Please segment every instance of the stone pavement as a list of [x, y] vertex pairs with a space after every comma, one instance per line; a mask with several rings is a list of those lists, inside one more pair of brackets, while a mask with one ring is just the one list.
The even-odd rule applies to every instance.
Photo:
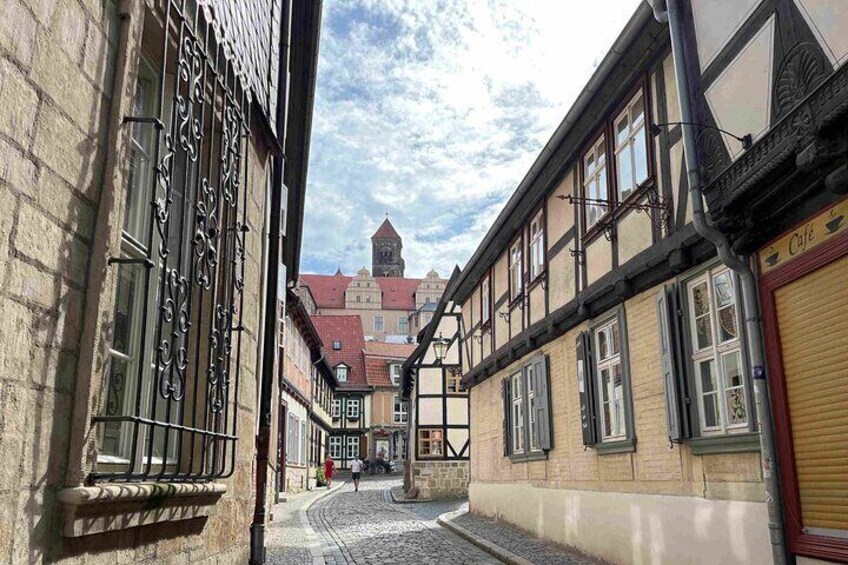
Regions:
[[309, 524], [303, 522], [301, 510], [320, 498], [327, 495], [327, 489], [321, 488], [289, 496], [287, 502], [276, 504], [272, 509], [274, 520], [266, 527], [266, 563], [270, 565], [301, 565], [313, 563], [310, 547], [317, 541]]
[[500, 554], [510, 563], [531, 563], [535, 565], [593, 565], [597, 562], [568, 551], [555, 545], [536, 538], [502, 521], [497, 521], [466, 512], [468, 508], [467, 503], [454, 516], [450, 516], [448, 525], [456, 525], [472, 535], [480, 543], [484, 545], [495, 546], [496, 550], [507, 550]]
[[375, 476], [363, 478], [359, 492], [354, 492], [352, 482], [347, 484], [337, 492], [315, 503], [307, 512], [310, 522], [322, 540], [322, 551], [325, 564], [335, 565], [348, 564], [377, 564], [381, 565], [410, 563], [419, 564], [493, 564], [502, 562], [436, 524], [435, 518], [439, 513], [453, 509], [462, 502], [409, 504], [399, 505], [391, 501], [389, 489], [400, 484], [400, 476]]

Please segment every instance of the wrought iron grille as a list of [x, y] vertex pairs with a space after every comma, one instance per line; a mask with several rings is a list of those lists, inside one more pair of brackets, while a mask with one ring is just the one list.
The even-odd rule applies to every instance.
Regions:
[[93, 480], [203, 481], [230, 476], [234, 471], [238, 426], [238, 399], [243, 319], [248, 160], [245, 155], [249, 135], [251, 90], [227, 43], [219, 41], [207, 9], [191, 0], [168, 0], [158, 15], [164, 38], [155, 53], [159, 63], [142, 64], [133, 115], [124, 120], [134, 131], [121, 254], [109, 261], [119, 272], [109, 372], [102, 412], [93, 419], [100, 436], [100, 452]]

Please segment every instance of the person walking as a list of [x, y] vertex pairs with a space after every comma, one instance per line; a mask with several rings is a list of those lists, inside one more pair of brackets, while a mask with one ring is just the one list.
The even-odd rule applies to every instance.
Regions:
[[355, 492], [358, 492], [358, 489], [362, 471], [363, 466], [363, 462], [358, 455], [357, 455], [351, 463], [351, 467], [352, 477], [354, 482], [355, 488]]
[[330, 455], [328, 455], [324, 463], [324, 471], [325, 479], [328, 489], [331, 488], [335, 463]]

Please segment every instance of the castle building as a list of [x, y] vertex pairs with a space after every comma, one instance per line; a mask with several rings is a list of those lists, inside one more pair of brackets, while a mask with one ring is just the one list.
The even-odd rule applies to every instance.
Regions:
[[410, 342], [420, 328], [419, 320], [421, 312], [428, 309], [428, 305], [438, 303], [447, 283], [432, 269], [423, 279], [403, 277], [405, 266], [402, 256], [402, 239], [387, 218], [372, 236], [372, 271], [363, 266], [354, 276], [343, 274], [340, 269], [333, 275], [304, 274], [300, 278], [300, 294], [310, 313], [330, 316], [335, 315], [358, 315], [361, 319], [365, 338], [370, 341]]

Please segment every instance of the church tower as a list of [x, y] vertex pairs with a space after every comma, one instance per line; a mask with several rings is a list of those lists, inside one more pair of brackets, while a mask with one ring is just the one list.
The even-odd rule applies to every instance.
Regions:
[[402, 255], [402, 240], [387, 217], [371, 238], [372, 246], [372, 273], [374, 277], [404, 277], [405, 264]]

